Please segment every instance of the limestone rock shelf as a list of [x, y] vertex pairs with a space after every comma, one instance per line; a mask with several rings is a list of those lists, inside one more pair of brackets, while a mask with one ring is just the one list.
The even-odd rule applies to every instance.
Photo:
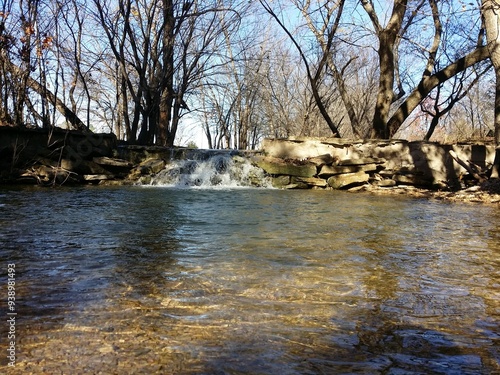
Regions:
[[[274, 178], [274, 186], [282, 188], [315, 188], [325, 186], [336, 189], [346, 189], [369, 183], [381, 187], [391, 187], [397, 185], [408, 185], [426, 188], [456, 190], [464, 186], [465, 182], [471, 178], [471, 171], [475, 171], [473, 178], [481, 182], [493, 163], [495, 155], [495, 148], [493, 144], [461, 144], [445, 145], [429, 142], [411, 142], [403, 140], [344, 140], [324, 138], [294, 138], [292, 139], [265, 139], [262, 146], [262, 151], [266, 156], [256, 158], [255, 162]], [[297, 177], [310, 179], [296, 182]], [[314, 165], [317, 173], [311, 172]], [[303, 172], [307, 166], [307, 173]]]
[[31, 129], [0, 126], [0, 183], [26, 183], [46, 185], [75, 183], [108, 184], [148, 184], [157, 175], [165, 171], [174, 160], [206, 160], [215, 156], [248, 159], [272, 180], [275, 187], [290, 189], [350, 189], [368, 185], [377, 187], [414, 186], [430, 189], [457, 190], [471, 186], [466, 181], [485, 182], [495, 156], [495, 146], [487, 143], [442, 145], [430, 142], [410, 142], [403, 140], [351, 140], [331, 138], [309, 138], [265, 139], [259, 151], [215, 150], [196, 150], [184, 148], [169, 148], [154, 146], [119, 145], [114, 135], [86, 133], [56, 129]]

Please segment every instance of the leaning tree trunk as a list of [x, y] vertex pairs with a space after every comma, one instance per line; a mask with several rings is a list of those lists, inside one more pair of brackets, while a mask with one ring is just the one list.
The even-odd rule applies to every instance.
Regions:
[[489, 51], [491, 60], [495, 70], [496, 82], [495, 109], [494, 118], [496, 153], [494, 164], [492, 170], [491, 178], [499, 178], [500, 168], [500, 0], [482, 0], [482, 12], [487, 38], [487, 44]]

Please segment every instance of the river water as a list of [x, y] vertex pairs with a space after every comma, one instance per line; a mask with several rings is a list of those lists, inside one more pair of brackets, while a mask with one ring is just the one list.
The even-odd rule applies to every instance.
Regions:
[[[7, 296], [7, 263], [15, 263], [16, 307], [16, 366], [4, 368], [11, 374], [292, 374], [485, 374], [500, 373], [500, 213], [498, 208], [396, 197], [382, 197], [327, 191], [283, 191], [268, 189], [181, 189], [160, 187], [78, 188], [0, 190], [0, 244], [2, 295]], [[5, 347], [8, 328], [5, 298], [2, 296], [1, 367], [8, 364]]]

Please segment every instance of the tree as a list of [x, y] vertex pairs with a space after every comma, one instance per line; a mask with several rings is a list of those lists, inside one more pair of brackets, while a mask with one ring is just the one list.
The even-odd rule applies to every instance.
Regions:
[[121, 93], [122, 111], [129, 141], [149, 144], [153, 143], [164, 146], [173, 146], [180, 119], [183, 113], [189, 110], [187, 104], [188, 98], [196, 89], [202, 77], [217, 65], [212, 59], [220, 45], [223, 28], [219, 22], [221, 13], [226, 13], [224, 27], [230, 29], [238, 20], [238, 14], [230, 9], [223, 1], [182, 1], [164, 0], [151, 2], [135, 0], [120, 1], [117, 9], [113, 10], [110, 1], [94, 0], [99, 21], [105, 32], [110, 50], [119, 67], [119, 81], [117, 85]]
[[391, 104], [398, 98], [405, 94], [402, 90], [396, 95], [394, 91], [394, 87], [397, 62], [397, 56], [396, 52], [399, 42], [404, 30], [403, 25], [405, 15], [408, 9], [407, 4], [409, 0], [394, 0], [394, 4], [390, 18], [385, 27], [381, 23], [375, 10], [372, 0], [361, 0], [362, 5], [369, 17], [374, 28], [379, 44], [377, 49], [379, 60], [379, 85], [373, 120], [373, 130], [372, 137], [379, 138], [387, 138], [390, 136], [387, 125]]
[[[475, 28], [479, 35], [474, 41], [471, 37], [469, 45], [460, 43], [456, 40], [451, 41], [443, 40], [443, 27], [441, 16], [448, 13], [460, 15], [460, 11], [454, 11], [452, 2], [438, 2], [434, 0], [420, 0], [414, 8], [410, 9], [411, 3], [405, 0], [395, 0], [391, 16], [386, 26], [381, 26], [371, 0], [362, 0], [363, 7], [372, 21], [379, 43], [378, 49], [380, 69], [379, 88], [373, 123], [373, 136], [377, 137], [388, 138], [392, 137], [415, 108], [439, 85], [476, 64], [488, 58], [488, 50], [482, 45], [481, 28]], [[412, 28], [419, 27], [417, 33], [422, 34], [422, 26], [418, 27], [427, 17], [424, 9], [428, 9], [433, 30], [432, 38], [424, 46], [425, 58], [421, 78], [411, 89], [410, 94], [406, 96], [401, 84], [397, 96], [393, 91], [395, 76], [399, 67], [395, 58], [399, 54], [398, 50], [404, 41], [414, 46], [421, 44], [417, 39], [413, 41], [410, 32]], [[458, 18], [456, 22], [460, 23], [459, 27], [463, 27], [465, 21], [470, 23], [470, 19], [466, 15]], [[391, 105], [395, 103], [397, 99], [402, 99], [394, 113], [390, 115]], [[440, 62], [438, 51], [446, 46], [446, 50], [441, 54], [446, 60]], [[469, 52], [462, 56], [458, 55], [468, 48]], [[456, 43], [456, 52], [451, 48]], [[440, 65], [445, 67], [437, 70]], [[448, 11], [442, 9], [446, 6]], [[412, 53], [411, 58], [416, 58]]]
[[[319, 91], [319, 87], [323, 71], [328, 58], [328, 52], [323, 54], [323, 56], [317, 66], [314, 73], [313, 73], [311, 65], [300, 45], [286, 26], [280, 19], [277, 14], [267, 2], [263, 0], [259, 0], [260, 3], [264, 8], [278, 24], [281, 28], [289, 37], [292, 42], [297, 49], [305, 66], [310, 87], [316, 104], [320, 112], [328, 126], [331, 130], [334, 137], [341, 137], [336, 124], [333, 121], [325, 106], [325, 105]], [[331, 40], [336, 30], [336, 25], [329, 33], [330, 34], [329, 38]], [[340, 5], [343, 6], [344, 1], [340, 1]], [[341, 14], [341, 8], [340, 10], [339, 15]]]
[[333, 77], [334, 83], [347, 113], [352, 131], [354, 135], [361, 137], [361, 119], [359, 118], [353, 98], [349, 93], [347, 88], [345, 71], [351, 63], [360, 56], [354, 55], [350, 56], [343, 66], [339, 67], [335, 59], [339, 52], [335, 46], [340, 43], [336, 39], [336, 35], [339, 28], [342, 14], [345, 4], [345, 0], [329, 1], [325, 3], [318, 1], [313, 5], [311, 0], [302, 1], [294, 0], [294, 4], [298, 8], [306, 22], [307, 26], [314, 35], [321, 50], [322, 56], [317, 69], [320, 72], [323, 68]]
[[32, 120], [35, 124], [40, 121], [43, 127], [51, 126], [48, 117], [48, 104], [52, 105], [55, 109], [61, 113], [68, 123], [76, 129], [87, 130], [87, 128], [76, 112], [68, 107], [65, 102], [50, 90], [47, 81], [47, 70], [48, 59], [45, 54], [52, 48], [52, 17], [49, 17], [50, 12], [39, 0], [29, 0], [18, 2], [10, 1], [4, 2], [0, 15], [0, 58], [2, 90], [0, 94], [1, 103], [0, 118], [2, 122], [20, 126], [24, 126]]
[[[316, 40], [313, 50], [317, 51], [317, 60], [312, 60], [305, 50], [304, 45], [308, 39], [298, 32], [287, 28], [267, 2], [259, 1], [287, 34], [301, 55], [316, 103], [329, 127], [339, 134], [340, 123], [335, 123], [332, 129], [331, 114], [327, 107], [324, 92], [320, 94], [320, 85], [325, 83], [325, 77], [331, 77], [330, 92], [335, 91], [342, 102], [354, 136], [365, 136], [362, 124], [368, 113], [372, 113], [371, 138], [391, 138], [415, 108], [438, 86], [488, 57], [488, 53], [482, 44], [480, 34], [475, 41], [470, 37], [481, 30], [476, 24], [470, 22], [470, 15], [477, 16], [477, 12], [463, 13], [452, 1], [421, 0], [415, 1], [399, 0], [383, 3], [377, 3], [372, 0], [362, 0], [359, 6], [364, 14], [359, 12], [358, 6], [341, 0], [320, 1], [304, 0], [291, 0], [301, 14], [305, 24]], [[346, 74], [348, 67], [371, 48], [376, 49], [378, 64], [378, 86], [372, 110], [362, 109], [358, 114], [352, 83]], [[338, 57], [344, 55], [344, 62]], [[369, 100], [362, 101], [366, 103], [373, 103]], [[368, 27], [364, 26], [368, 19]]]
[[500, 172], [500, 2], [497, 0], [482, 0], [482, 14], [486, 31], [488, 52], [495, 71], [496, 82], [495, 99], [494, 128], [494, 133], [495, 143], [497, 147], [496, 155], [491, 175], [492, 178], [499, 178]]
[[469, 78], [465, 71], [460, 74], [457, 74], [453, 79], [451, 91], [447, 94], [443, 94], [443, 84], [439, 84], [436, 88], [434, 98], [430, 93], [420, 104], [421, 110], [426, 114], [430, 115], [431, 119], [430, 125], [424, 138], [425, 141], [429, 141], [441, 118], [449, 113], [457, 103], [465, 97], [471, 89], [475, 86], [479, 80], [492, 66], [488, 64], [482, 71], [474, 71], [475, 77], [471, 79], [467, 79]]

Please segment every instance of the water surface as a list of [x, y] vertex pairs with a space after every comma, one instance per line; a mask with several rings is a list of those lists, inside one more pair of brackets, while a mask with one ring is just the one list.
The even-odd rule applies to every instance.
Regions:
[[[86, 188], [0, 190], [0, 246], [2, 294], [6, 295], [6, 263], [16, 263], [16, 288], [18, 320], [16, 328], [17, 362], [13, 374], [31, 373], [184, 374], [338, 374], [346, 373], [393, 374], [488, 374], [500, 371], [500, 214], [497, 208], [478, 205], [449, 204], [435, 201], [319, 191], [285, 191], [258, 189], [178, 189], [155, 187]], [[4, 323], [0, 328], [3, 346], [8, 327]], [[7, 365], [6, 356], [1, 356], [0, 365]]]

